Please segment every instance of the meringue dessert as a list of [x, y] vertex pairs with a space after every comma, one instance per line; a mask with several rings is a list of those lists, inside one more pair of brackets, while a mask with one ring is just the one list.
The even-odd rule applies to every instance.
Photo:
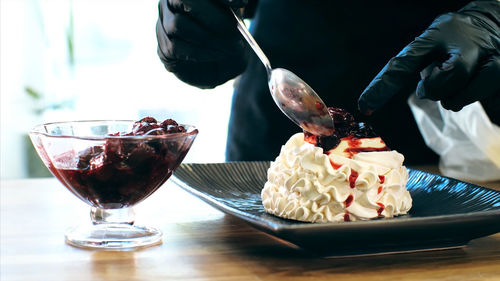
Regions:
[[353, 116], [344, 110], [330, 107], [329, 111], [335, 122], [335, 134], [327, 137], [312, 135], [306, 132], [293, 135], [281, 149], [279, 156], [272, 162], [267, 174], [267, 180], [261, 193], [262, 201], [266, 212], [283, 218], [307, 222], [333, 222], [367, 220], [378, 218], [389, 218], [407, 213], [412, 205], [412, 198], [406, 188], [408, 173], [405, 166], [403, 166], [404, 156], [396, 151], [389, 149], [381, 138], [375, 134], [371, 127], [363, 123], [355, 122]]

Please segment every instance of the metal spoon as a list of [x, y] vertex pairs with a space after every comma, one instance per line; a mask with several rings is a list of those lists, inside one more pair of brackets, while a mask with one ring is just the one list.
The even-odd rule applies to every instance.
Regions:
[[324, 103], [311, 87], [291, 71], [281, 68], [272, 69], [268, 59], [246, 27], [243, 21], [230, 9], [236, 20], [238, 29], [265, 66], [268, 77], [268, 85], [274, 101], [285, 115], [304, 130], [315, 135], [328, 136], [333, 134], [334, 130], [334, 123]]

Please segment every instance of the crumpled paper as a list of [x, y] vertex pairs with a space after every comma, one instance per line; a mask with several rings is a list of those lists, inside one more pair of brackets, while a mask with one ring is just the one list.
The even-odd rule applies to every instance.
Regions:
[[491, 181], [500, 180], [500, 127], [491, 122], [480, 103], [476, 102], [464, 107], [460, 112], [454, 112], [443, 108], [439, 102], [424, 99], [420, 99], [414, 94], [407, 100], [420, 131], [427, 145], [440, 156], [439, 170], [443, 175], [463, 180], [480, 181]]

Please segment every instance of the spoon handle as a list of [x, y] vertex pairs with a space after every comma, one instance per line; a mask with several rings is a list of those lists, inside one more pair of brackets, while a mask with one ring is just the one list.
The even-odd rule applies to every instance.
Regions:
[[246, 26], [242, 19], [238, 17], [232, 9], [230, 9], [237, 22], [237, 27], [240, 32], [257, 55], [265, 67], [268, 75], [269, 78], [272, 70], [270, 62], [253, 37], [246, 27]]

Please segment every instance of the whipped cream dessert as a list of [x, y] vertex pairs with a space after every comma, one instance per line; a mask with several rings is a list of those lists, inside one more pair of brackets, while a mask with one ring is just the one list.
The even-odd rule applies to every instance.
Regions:
[[292, 136], [282, 148], [280, 153], [268, 170], [268, 178], [261, 193], [263, 204], [266, 212], [284, 218], [309, 222], [332, 222], [366, 220], [377, 218], [389, 218], [407, 213], [412, 205], [412, 200], [406, 188], [408, 173], [403, 163], [404, 159], [403, 155], [389, 149], [381, 138], [366, 124], [354, 122], [353, 116], [339, 108], [328, 108], [335, 121], [336, 134], [326, 137], [320, 137], [305, 133], [298, 133]]

